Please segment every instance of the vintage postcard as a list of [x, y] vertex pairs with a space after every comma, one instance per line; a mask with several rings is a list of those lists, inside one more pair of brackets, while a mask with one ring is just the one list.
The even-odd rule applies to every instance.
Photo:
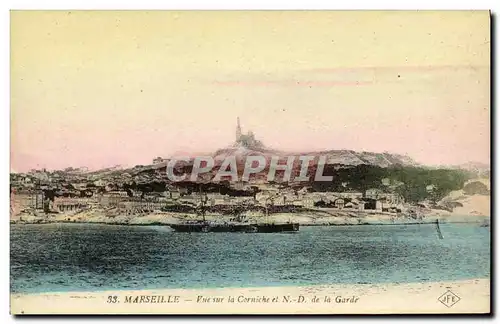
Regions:
[[14, 314], [392, 314], [491, 313], [490, 150], [490, 13], [486, 11], [11, 11], [10, 313]]

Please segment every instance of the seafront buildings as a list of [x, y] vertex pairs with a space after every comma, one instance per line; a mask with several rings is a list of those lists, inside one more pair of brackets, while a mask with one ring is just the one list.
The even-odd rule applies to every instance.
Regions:
[[149, 194], [139, 197], [130, 196], [124, 191], [113, 191], [101, 193], [96, 192], [93, 196], [84, 198], [71, 196], [67, 197], [44, 197], [42, 193], [30, 192], [11, 192], [13, 213], [27, 212], [31, 210], [38, 210], [53, 213], [75, 212], [94, 208], [113, 209], [126, 213], [132, 213], [164, 211], [173, 206], [190, 206], [196, 208], [203, 202], [207, 207], [244, 205], [248, 206], [269, 206], [278, 207], [293, 206], [308, 209], [332, 209], [357, 211], [402, 212], [405, 208], [403, 203], [396, 204], [384, 197], [374, 200], [366, 197], [361, 193], [348, 193], [351, 197], [355, 195], [357, 198], [346, 197], [344, 193], [323, 192], [325, 193], [311, 192], [299, 194], [289, 190], [279, 191], [269, 190], [271, 191], [261, 191], [254, 196], [233, 196], [216, 193], [190, 193], [174, 198], [168, 191], [162, 192], [161, 196]]
[[299, 189], [280, 184], [236, 186], [227, 188], [220, 187], [218, 192], [214, 191], [201, 192], [193, 188], [177, 187], [173, 184], [164, 187], [154, 188], [148, 184], [156, 182], [151, 180], [138, 184], [117, 181], [103, 180], [91, 181], [90, 176], [76, 179], [67, 179], [58, 175], [57, 180], [51, 177], [49, 172], [49, 178], [44, 181], [37, 182], [32, 175], [13, 175], [11, 183], [11, 211], [15, 214], [24, 212], [37, 211], [48, 213], [73, 213], [93, 209], [115, 210], [119, 212], [129, 214], [171, 210], [175, 210], [175, 206], [189, 206], [194, 210], [202, 204], [208, 207], [229, 207], [233, 206], [264, 207], [272, 206], [276, 208], [285, 207], [294, 207], [304, 209], [328, 209], [357, 211], [402, 212], [405, 208], [404, 200], [399, 195], [392, 193], [385, 193], [375, 189], [370, 189], [363, 192], [346, 191], [342, 192], [316, 192], [306, 185]]

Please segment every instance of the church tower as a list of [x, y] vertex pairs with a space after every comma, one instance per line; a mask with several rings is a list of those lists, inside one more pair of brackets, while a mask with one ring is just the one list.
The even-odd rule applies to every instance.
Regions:
[[240, 121], [239, 117], [237, 117], [237, 121], [236, 134], [236, 141], [237, 143], [240, 139], [242, 134], [241, 130]]

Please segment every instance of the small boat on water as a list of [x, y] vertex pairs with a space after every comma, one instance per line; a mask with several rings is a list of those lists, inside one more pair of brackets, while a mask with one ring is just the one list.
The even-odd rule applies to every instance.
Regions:
[[488, 220], [484, 220], [480, 225], [480, 227], [490, 227], [490, 221]]

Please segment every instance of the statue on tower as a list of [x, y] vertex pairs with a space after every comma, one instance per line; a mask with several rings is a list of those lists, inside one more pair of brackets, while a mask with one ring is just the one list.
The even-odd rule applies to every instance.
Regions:
[[242, 135], [240, 123], [240, 121], [239, 117], [237, 117], [237, 121], [236, 134], [236, 141], [237, 143], [240, 139]]

